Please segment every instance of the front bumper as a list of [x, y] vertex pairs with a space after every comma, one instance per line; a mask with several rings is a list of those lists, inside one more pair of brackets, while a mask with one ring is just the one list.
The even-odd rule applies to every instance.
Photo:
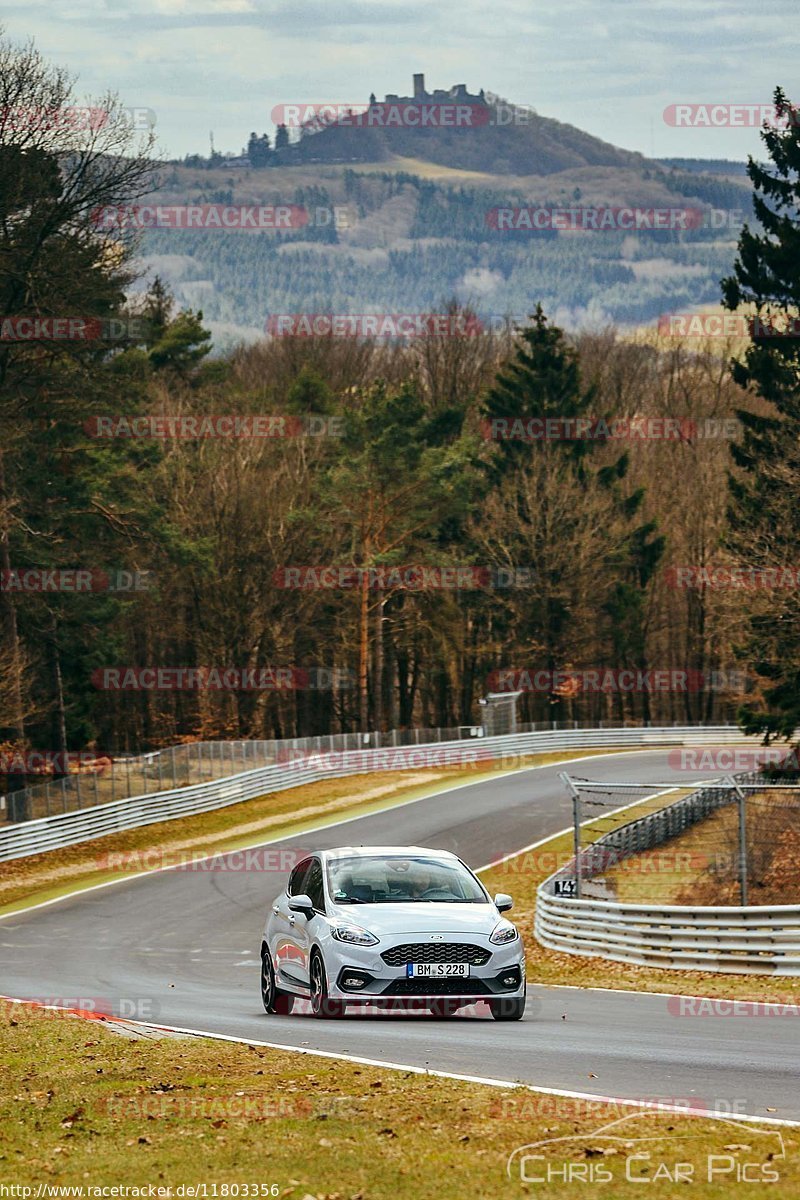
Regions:
[[504, 946], [495, 946], [485, 937], [448, 937], [448, 942], [482, 947], [487, 953], [487, 960], [479, 965], [470, 964], [470, 976], [434, 977], [409, 977], [405, 964], [394, 966], [383, 961], [382, 954], [414, 939], [407, 935], [368, 948], [337, 944], [337, 955], [342, 966], [335, 973], [329, 972], [329, 994], [331, 998], [351, 1004], [369, 1004], [446, 999], [467, 1004], [482, 999], [519, 996], [525, 994], [525, 970], [524, 951], [520, 938]]

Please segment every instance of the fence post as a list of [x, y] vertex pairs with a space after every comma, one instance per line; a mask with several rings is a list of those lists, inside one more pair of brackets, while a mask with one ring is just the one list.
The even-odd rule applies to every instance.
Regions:
[[580, 799], [578, 789], [574, 786], [570, 777], [567, 772], [560, 772], [559, 776], [568, 788], [572, 795], [573, 811], [573, 849], [575, 865], [575, 897], [579, 899], [581, 895], [581, 877], [580, 854], [581, 850], [580, 839]]
[[728, 776], [727, 780], [736, 792], [738, 799], [739, 849], [740, 904], [744, 907], [748, 905], [748, 872], [746, 826], [746, 798], [745, 793], [732, 776]]

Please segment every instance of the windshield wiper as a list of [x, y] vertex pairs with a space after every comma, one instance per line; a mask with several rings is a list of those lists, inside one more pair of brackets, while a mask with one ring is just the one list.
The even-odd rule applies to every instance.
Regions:
[[346, 896], [342, 897], [336, 897], [334, 900], [335, 903], [351, 903], [366, 904], [371, 902], [353, 896]]

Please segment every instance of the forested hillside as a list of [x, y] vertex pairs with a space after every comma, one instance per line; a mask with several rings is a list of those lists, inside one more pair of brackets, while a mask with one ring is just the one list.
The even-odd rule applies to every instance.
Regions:
[[[733, 178], [651, 167], [586, 167], [538, 178], [477, 176], [424, 178], [425, 164], [401, 161], [391, 168], [326, 167], [247, 170], [163, 168], [158, 189], [147, 200], [167, 205], [295, 204], [333, 213], [327, 221], [297, 229], [256, 232], [203, 229], [148, 228], [140, 245], [147, 270], [165, 277], [181, 303], [201, 306], [219, 347], [262, 335], [267, 317], [276, 313], [437, 311], [444, 299], [455, 296], [485, 317], [510, 315], [521, 321], [538, 300], [567, 328], [654, 324], [661, 314], [719, 303], [719, 279], [731, 268], [740, 224], [751, 214], [749, 190]], [[618, 206], [698, 212], [703, 223], [688, 230], [594, 231], [492, 229], [492, 210], [533, 205], [556, 209]]]

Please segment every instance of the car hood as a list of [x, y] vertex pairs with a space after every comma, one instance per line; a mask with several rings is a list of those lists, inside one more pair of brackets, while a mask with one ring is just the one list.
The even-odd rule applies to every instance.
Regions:
[[454, 933], [488, 936], [502, 919], [493, 904], [411, 902], [407, 903], [337, 905], [333, 914], [336, 918], [362, 926], [379, 937], [444, 933]]

